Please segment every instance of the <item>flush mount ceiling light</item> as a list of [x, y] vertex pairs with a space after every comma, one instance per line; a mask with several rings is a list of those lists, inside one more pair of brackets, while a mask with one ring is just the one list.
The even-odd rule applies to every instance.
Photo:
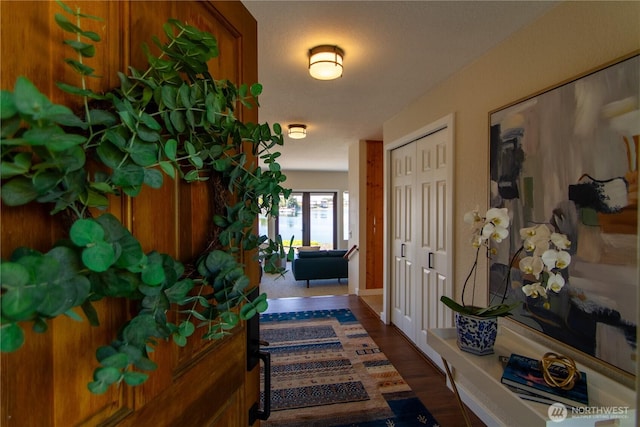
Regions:
[[288, 136], [293, 139], [302, 139], [306, 137], [306, 125], [302, 124], [292, 124], [288, 126]]
[[343, 68], [343, 61], [344, 51], [337, 46], [331, 45], [320, 45], [309, 50], [309, 72], [312, 77], [321, 80], [331, 80], [342, 76]]

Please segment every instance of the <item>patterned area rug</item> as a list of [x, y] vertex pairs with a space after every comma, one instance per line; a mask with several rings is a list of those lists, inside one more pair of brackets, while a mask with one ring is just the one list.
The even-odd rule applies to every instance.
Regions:
[[348, 309], [266, 314], [261, 315], [261, 339], [270, 343], [262, 349], [271, 353], [271, 416], [262, 426], [301, 427], [389, 427], [422, 426], [437, 427], [437, 423], [386, 357]]

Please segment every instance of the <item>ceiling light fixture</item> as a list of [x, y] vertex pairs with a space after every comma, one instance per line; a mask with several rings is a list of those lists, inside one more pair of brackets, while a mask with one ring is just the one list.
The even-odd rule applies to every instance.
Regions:
[[306, 130], [306, 125], [302, 124], [292, 124], [288, 126], [288, 136], [293, 139], [301, 139], [305, 138], [307, 133]]
[[337, 46], [331, 45], [320, 45], [309, 50], [309, 72], [312, 77], [321, 80], [332, 80], [342, 76], [343, 68], [343, 61], [344, 51]]

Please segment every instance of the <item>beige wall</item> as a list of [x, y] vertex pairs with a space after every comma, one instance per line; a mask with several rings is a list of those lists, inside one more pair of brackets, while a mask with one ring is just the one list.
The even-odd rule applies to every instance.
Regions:
[[[384, 124], [385, 146], [410, 133], [451, 113], [455, 113], [455, 179], [454, 202], [454, 286], [456, 298], [460, 298], [461, 284], [472, 263], [473, 250], [468, 243], [467, 225], [462, 222], [463, 213], [479, 205], [481, 209], [488, 207], [488, 168], [489, 154], [488, 121], [489, 112], [562, 82], [640, 49], [640, 2], [564, 2], [552, 9], [545, 15], [424, 95]], [[486, 299], [487, 289], [479, 287], [475, 303], [482, 303]]]

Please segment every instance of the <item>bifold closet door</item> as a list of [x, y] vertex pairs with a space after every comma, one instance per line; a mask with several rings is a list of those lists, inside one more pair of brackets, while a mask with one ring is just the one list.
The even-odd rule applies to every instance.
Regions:
[[399, 328], [427, 355], [433, 354], [425, 341], [428, 328], [451, 327], [451, 317], [439, 301], [440, 296], [448, 293], [450, 264], [450, 234], [451, 198], [449, 193], [452, 187], [449, 182], [449, 128], [445, 127], [391, 151], [391, 231], [392, 235], [391, 298], [391, 321]]

